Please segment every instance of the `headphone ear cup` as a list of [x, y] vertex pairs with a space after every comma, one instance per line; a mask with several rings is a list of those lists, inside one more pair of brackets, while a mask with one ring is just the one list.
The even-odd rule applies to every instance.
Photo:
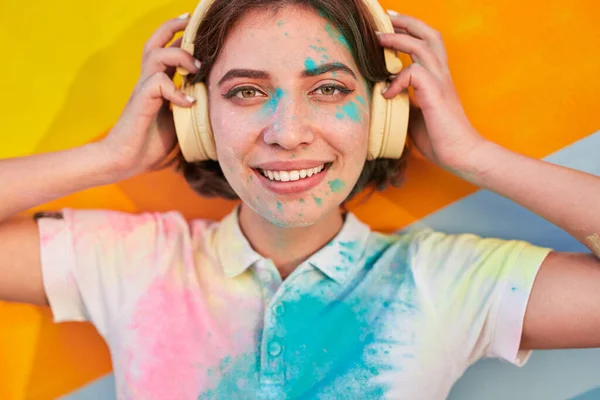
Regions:
[[187, 108], [178, 106], [173, 103], [173, 115], [178, 142], [184, 157], [187, 162], [203, 161], [208, 159], [217, 160], [216, 148], [210, 122], [208, 106], [208, 95], [206, 87], [203, 83], [197, 83], [193, 85], [184, 85], [180, 90], [185, 94], [194, 97], [196, 100], [192, 106]]
[[402, 93], [389, 100], [384, 97], [381, 92], [385, 86], [385, 82], [378, 82], [374, 85], [371, 106], [371, 115], [369, 135], [369, 141], [367, 159], [372, 160], [379, 158], [399, 159], [402, 155], [405, 145], [408, 128], [410, 101], [407, 91]]

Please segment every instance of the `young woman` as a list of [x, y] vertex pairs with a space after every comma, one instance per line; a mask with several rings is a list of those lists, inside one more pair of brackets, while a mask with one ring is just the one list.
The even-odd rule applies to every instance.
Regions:
[[[167, 21], [149, 38], [144, 50], [141, 77], [120, 119], [105, 139], [75, 149], [0, 161], [0, 255], [0, 299], [51, 305], [55, 321], [91, 321], [111, 349], [119, 399], [253, 398], [442, 399], [470, 364], [483, 357], [497, 357], [521, 366], [533, 349], [600, 346], [600, 214], [596, 208], [600, 194], [600, 178], [519, 155], [488, 141], [470, 125], [453, 87], [440, 34], [419, 20], [390, 12], [396, 33], [377, 34], [361, 0], [217, 0], [198, 30], [194, 58], [171, 39], [188, 25], [188, 16]], [[563, 228], [591, 249], [593, 254], [564, 254], [523, 242], [428, 231], [399, 235], [377, 234], [339, 206], [361, 189], [400, 181], [405, 160], [366, 160], [373, 84], [388, 79], [384, 97], [392, 98], [412, 86], [415, 95], [409, 130], [412, 142], [430, 160], [473, 183], [511, 199]], [[177, 139], [169, 103], [185, 108], [194, 104], [172, 82], [175, 67], [186, 69], [194, 80], [205, 82], [218, 161], [191, 163], [179, 160], [185, 177], [200, 194], [242, 199], [239, 207], [222, 221], [184, 220], [178, 212], [132, 214], [95, 210], [66, 210], [38, 215], [35, 220], [13, 216], [34, 206], [91, 186], [109, 184], [165, 165]], [[382, 47], [410, 54], [414, 63], [395, 77], [386, 73]]]

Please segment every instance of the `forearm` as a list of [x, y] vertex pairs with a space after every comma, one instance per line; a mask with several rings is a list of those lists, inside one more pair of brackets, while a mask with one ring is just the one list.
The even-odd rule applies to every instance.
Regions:
[[0, 160], [0, 221], [4, 221], [9, 217], [36, 206], [87, 188], [116, 182], [118, 175], [116, 166], [107, 161], [105, 154], [99, 144], [92, 143], [87, 145], [68, 150], [25, 157]]
[[474, 184], [499, 194], [525, 207], [563, 229], [585, 245], [600, 259], [600, 177], [528, 157], [511, 151], [491, 142], [486, 142], [472, 159], [467, 161], [467, 165], [460, 166], [456, 171], [460, 176]]

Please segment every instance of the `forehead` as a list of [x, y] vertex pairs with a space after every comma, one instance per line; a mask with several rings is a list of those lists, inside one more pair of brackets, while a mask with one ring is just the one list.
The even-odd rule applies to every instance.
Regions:
[[214, 67], [217, 71], [234, 67], [253, 68], [265, 70], [294, 72], [331, 62], [342, 62], [358, 72], [347, 41], [335, 27], [317, 11], [307, 7], [295, 6], [284, 6], [276, 12], [269, 9], [255, 9], [248, 12], [232, 27]]

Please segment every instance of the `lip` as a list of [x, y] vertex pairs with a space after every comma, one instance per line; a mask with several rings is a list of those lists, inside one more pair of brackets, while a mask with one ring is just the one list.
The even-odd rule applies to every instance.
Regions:
[[[329, 165], [330, 164], [321, 162], [318, 164], [313, 164], [313, 168], [322, 164], [326, 164], [326, 167], [318, 173], [308, 177], [294, 181], [289, 181], [285, 182], [279, 181], [272, 181], [263, 175], [260, 170], [254, 168], [253, 170], [259, 179], [259, 180], [264, 187], [274, 193], [281, 195], [287, 195], [300, 194], [308, 191], [316, 187], [324, 180], [329, 169]], [[296, 166], [288, 170], [302, 169], [307, 169], [311, 166], [302, 168]], [[282, 163], [272, 163], [279, 167], [280, 167]], [[285, 171], [287, 169], [280, 169], [276, 168], [275, 170], [281, 171], [281, 170]], [[270, 164], [262, 164], [266, 166]], [[269, 168], [263, 168], [270, 170]]]
[[305, 160], [299, 160], [295, 161], [284, 161], [268, 162], [259, 164], [252, 167], [253, 169], [257, 169], [275, 171], [289, 171], [314, 168], [322, 165], [331, 163], [331, 161]]

